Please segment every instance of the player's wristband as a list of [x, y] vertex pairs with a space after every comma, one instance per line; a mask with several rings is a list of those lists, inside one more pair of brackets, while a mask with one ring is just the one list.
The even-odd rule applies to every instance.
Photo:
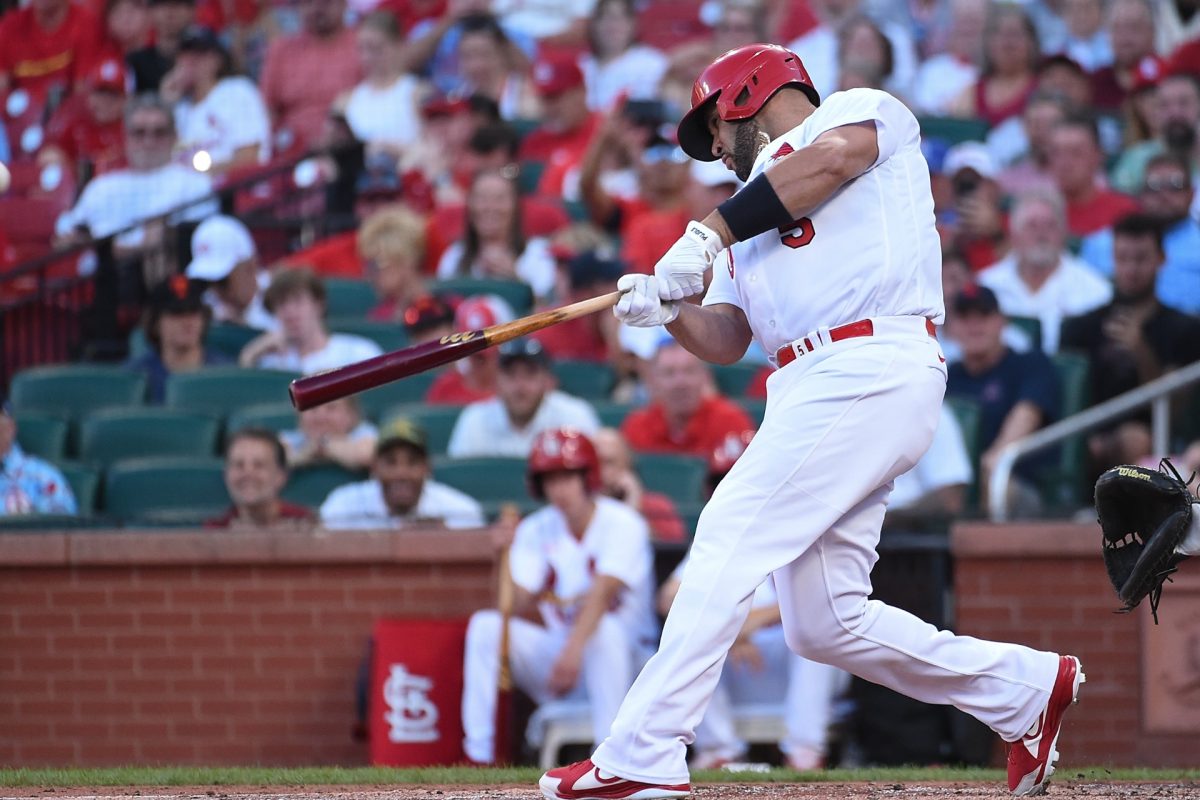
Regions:
[[784, 205], [764, 173], [756, 177], [730, 198], [718, 206], [718, 210], [736, 240], [745, 241], [765, 232], [792, 225], [793, 217]]

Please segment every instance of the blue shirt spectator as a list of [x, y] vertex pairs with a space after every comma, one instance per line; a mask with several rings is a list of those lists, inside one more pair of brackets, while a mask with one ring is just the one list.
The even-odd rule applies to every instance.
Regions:
[[72, 490], [61, 472], [51, 464], [41, 459], [25, 454], [16, 441], [17, 424], [8, 407], [5, 403], [0, 409], [0, 516], [42, 513], [77, 514], [77, 506]]
[[[1144, 211], [1164, 227], [1163, 244], [1165, 260], [1158, 274], [1155, 293], [1161, 303], [1177, 310], [1192, 314], [1200, 314], [1200, 223], [1188, 213], [1194, 197], [1194, 187], [1190, 170], [1185, 162], [1172, 155], [1161, 155], [1153, 158], [1148, 165], [1139, 198]], [[1113, 230], [1109, 228], [1095, 233], [1083, 240], [1080, 253], [1084, 260], [1099, 272], [1109, 278], [1113, 276]]]

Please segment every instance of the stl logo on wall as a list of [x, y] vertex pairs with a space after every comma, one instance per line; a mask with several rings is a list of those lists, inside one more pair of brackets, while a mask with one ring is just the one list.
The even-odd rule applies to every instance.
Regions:
[[433, 687], [433, 681], [429, 678], [409, 673], [404, 664], [392, 663], [390, 667], [389, 676], [383, 686], [383, 697], [388, 710], [384, 715], [389, 727], [388, 739], [392, 742], [433, 742], [439, 738], [437, 724], [439, 715], [437, 707], [428, 696]]

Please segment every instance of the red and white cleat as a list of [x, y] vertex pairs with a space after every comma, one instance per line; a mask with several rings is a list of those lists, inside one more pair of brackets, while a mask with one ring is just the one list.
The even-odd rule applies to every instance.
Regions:
[[653, 800], [657, 798], [682, 798], [690, 795], [690, 784], [686, 783], [673, 785], [644, 783], [630, 780], [606, 773], [588, 760], [547, 771], [538, 783], [547, 800]]
[[1078, 658], [1071, 656], [1061, 656], [1058, 675], [1046, 707], [1030, 730], [1018, 741], [1010, 744], [1007, 763], [1008, 785], [1013, 796], [1030, 796], [1044, 794], [1050, 777], [1055, 770], [1054, 763], [1060, 758], [1056, 746], [1061, 728], [1064, 712], [1076, 701], [1079, 687], [1086, 680]]

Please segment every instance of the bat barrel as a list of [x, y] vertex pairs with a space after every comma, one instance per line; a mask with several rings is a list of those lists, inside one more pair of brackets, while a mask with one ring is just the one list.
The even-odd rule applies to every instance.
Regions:
[[294, 408], [301, 411], [407, 377], [462, 358], [487, 347], [489, 343], [481, 330], [448, 335], [441, 339], [381, 355], [339, 368], [294, 380], [288, 388]]

